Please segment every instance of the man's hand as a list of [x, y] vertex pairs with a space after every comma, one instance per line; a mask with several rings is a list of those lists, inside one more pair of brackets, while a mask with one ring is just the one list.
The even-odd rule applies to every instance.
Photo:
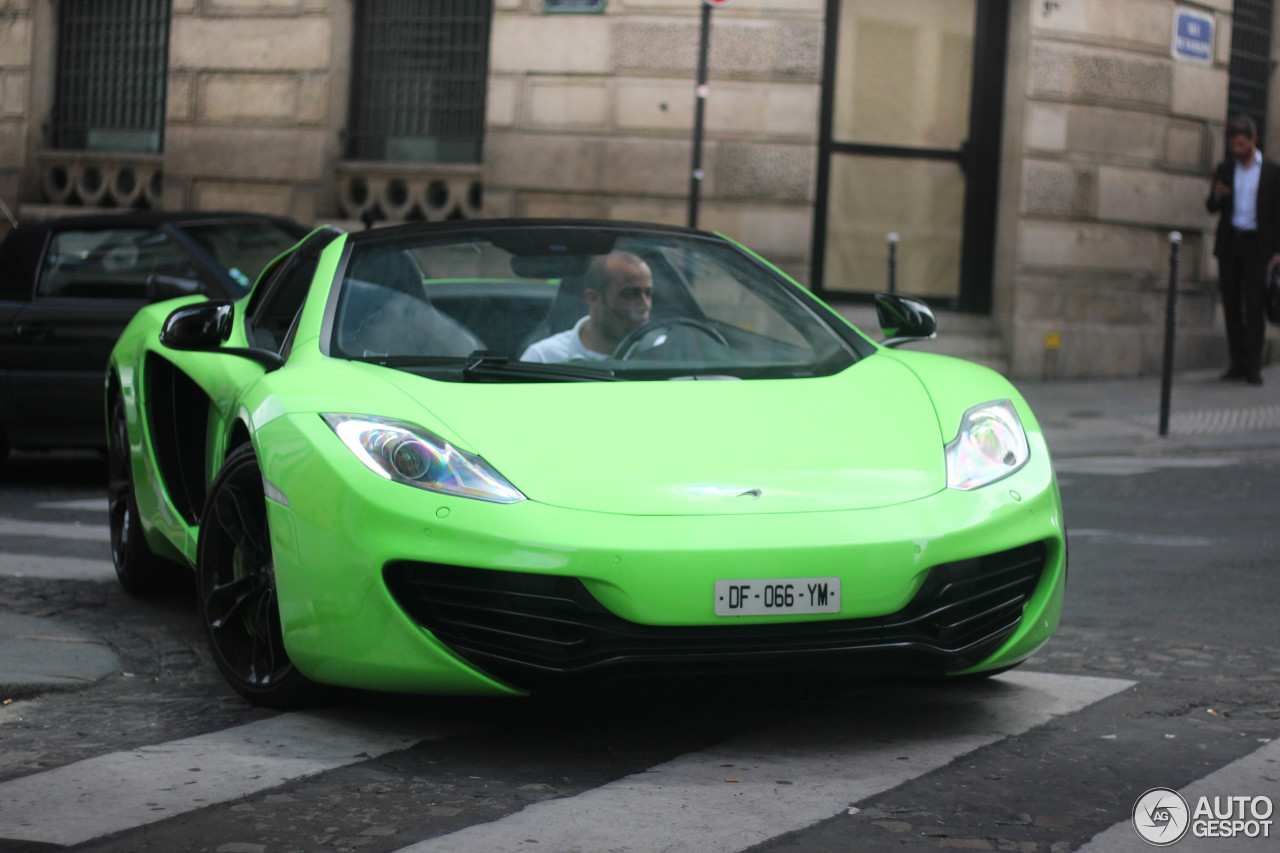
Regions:
[[1232, 190], [1231, 186], [1219, 180], [1214, 182], [1213, 192], [1215, 196], [1220, 199], [1225, 197], [1231, 194]]

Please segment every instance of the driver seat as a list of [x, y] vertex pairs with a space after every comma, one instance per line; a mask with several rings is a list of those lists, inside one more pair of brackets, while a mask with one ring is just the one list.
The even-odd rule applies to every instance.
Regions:
[[523, 354], [532, 344], [570, 328], [580, 319], [588, 314], [588, 308], [584, 297], [585, 285], [584, 277], [579, 276], [563, 278], [546, 314], [523, 339], [517, 350], [517, 356]]

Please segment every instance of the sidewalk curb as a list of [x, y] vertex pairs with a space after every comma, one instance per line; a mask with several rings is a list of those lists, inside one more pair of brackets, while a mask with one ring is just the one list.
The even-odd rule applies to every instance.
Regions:
[[0, 611], [0, 701], [30, 699], [45, 693], [80, 690], [91, 686], [119, 669], [119, 661], [115, 652], [104, 642], [66, 628], [52, 619], [27, 616]]
[[1218, 381], [1218, 371], [1193, 371], [1174, 376], [1169, 396], [1167, 436], [1159, 436], [1162, 390], [1160, 377], [1085, 380], [1015, 381], [1038, 421], [1054, 458], [1146, 455], [1151, 456], [1193, 452], [1233, 452], [1280, 447], [1280, 378], [1272, 372], [1271, 380], [1261, 387]]

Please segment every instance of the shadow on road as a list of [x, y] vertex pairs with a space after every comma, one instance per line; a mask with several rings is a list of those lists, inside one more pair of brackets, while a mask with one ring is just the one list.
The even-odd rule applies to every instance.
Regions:
[[46, 487], [81, 490], [100, 490], [105, 494], [107, 478], [107, 467], [105, 454], [95, 451], [69, 451], [12, 451], [7, 460], [0, 464], [0, 489], [26, 489]]

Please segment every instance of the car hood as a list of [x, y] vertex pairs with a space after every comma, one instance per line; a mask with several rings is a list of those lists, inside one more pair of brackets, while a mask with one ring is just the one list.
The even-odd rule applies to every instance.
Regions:
[[559, 507], [627, 514], [741, 514], [871, 508], [907, 502], [945, 488], [944, 443], [933, 404], [915, 374], [890, 355], [876, 355], [830, 377], [780, 380], [498, 384], [438, 382], [398, 372], [388, 379], [423, 405], [454, 439], [483, 457], [530, 499]]

